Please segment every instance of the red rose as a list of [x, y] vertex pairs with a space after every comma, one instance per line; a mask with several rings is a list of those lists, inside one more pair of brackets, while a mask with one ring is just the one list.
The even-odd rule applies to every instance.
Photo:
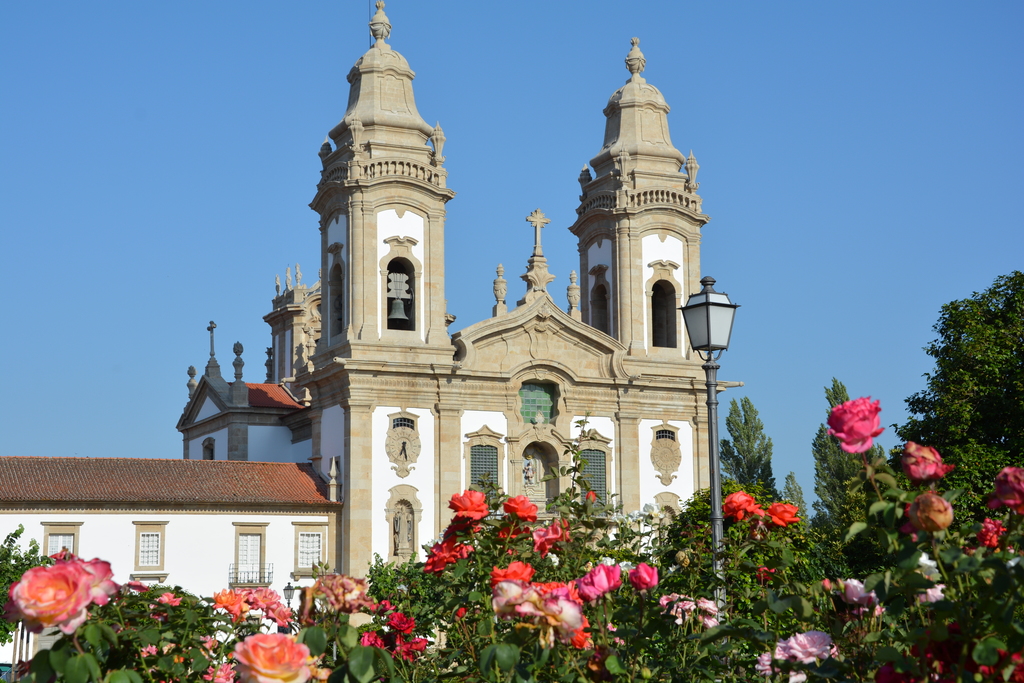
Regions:
[[1008, 506], [1018, 514], [1024, 514], [1024, 468], [1014, 467], [1005, 467], [997, 476], [995, 480], [995, 490], [988, 504], [989, 508], [996, 508], [1002, 505]]
[[534, 545], [534, 551], [545, 557], [556, 542], [568, 540], [568, 523], [562, 520], [556, 520], [548, 527], [542, 527], [538, 528], [533, 531]]
[[850, 453], [860, 453], [871, 449], [873, 438], [885, 431], [880, 426], [880, 401], [872, 402], [869, 397], [862, 397], [844, 403], [833, 408], [828, 418], [829, 429], [828, 433], [838, 439], [843, 450]]
[[763, 516], [764, 512], [759, 506], [753, 496], [742, 491], [738, 491], [728, 495], [723, 504], [723, 513], [728, 517], [737, 521], [741, 521], [747, 515], [754, 515]]
[[477, 521], [487, 517], [490, 513], [485, 494], [472, 490], [466, 490], [461, 494], [457, 494], [453, 495], [449, 503], [449, 508], [455, 511], [454, 519]]
[[406, 634], [410, 634], [415, 629], [415, 620], [407, 616], [400, 612], [395, 612], [390, 614], [387, 623], [388, 627], [395, 631]]
[[498, 582], [508, 580], [518, 580], [529, 584], [536, 570], [529, 564], [519, 561], [513, 561], [506, 570], [494, 567], [491, 573], [491, 583], [492, 589]]
[[520, 521], [529, 522], [537, 521], [538, 506], [533, 503], [524, 495], [520, 495], [509, 499], [504, 503], [504, 511], [509, 514], [514, 514]]
[[772, 524], [779, 527], [785, 527], [793, 523], [801, 520], [796, 515], [799, 511], [798, 507], [791, 504], [776, 502], [771, 505], [767, 510], [767, 514]]
[[902, 470], [914, 485], [923, 485], [940, 479], [953, 470], [956, 466], [943, 464], [941, 456], [934, 448], [917, 444], [913, 442], [907, 442], [901, 460]]
[[371, 631], [367, 631], [362, 634], [360, 640], [360, 645], [368, 647], [377, 647], [382, 649], [386, 647], [385, 643], [378, 633]]
[[595, 491], [591, 490], [587, 492], [585, 497], [588, 502], [595, 502], [597, 499], [597, 495]]
[[431, 549], [430, 554], [425, 563], [424, 572], [440, 574], [448, 564], [453, 564], [462, 558], [466, 558], [473, 549], [471, 546], [457, 543], [455, 537], [451, 536], [436, 544]]
[[951, 504], [941, 496], [932, 492], [927, 492], [919, 495], [910, 507], [909, 513], [910, 521], [916, 530], [933, 532], [943, 530], [949, 527], [953, 520], [953, 510]]
[[983, 523], [982, 528], [977, 534], [978, 541], [982, 545], [991, 548], [997, 548], [999, 545], [999, 539], [1007, 530], [1000, 521], [986, 518]]
[[659, 583], [659, 578], [657, 569], [645, 563], [640, 563], [633, 569], [628, 572], [628, 579], [634, 588], [638, 591], [643, 592], [655, 587]]
[[[772, 574], [776, 573], [776, 569], [765, 567], [767, 566], [761, 566], [756, 569], [758, 582], [764, 584], [770, 582], [772, 578]], [[823, 580], [823, 585], [827, 590], [831, 588], [831, 584], [829, 582], [826, 586], [827, 579]]]

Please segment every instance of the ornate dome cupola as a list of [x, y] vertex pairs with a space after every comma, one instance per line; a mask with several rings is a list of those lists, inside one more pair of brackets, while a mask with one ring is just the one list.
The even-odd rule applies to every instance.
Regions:
[[424, 160], [431, 154], [426, 143], [435, 130], [417, 112], [412, 85], [415, 76], [406, 59], [385, 42], [390, 35], [391, 25], [383, 10], [385, 2], [378, 0], [376, 12], [369, 25], [376, 43], [354, 64], [347, 77], [350, 87], [347, 109], [341, 122], [330, 131], [329, 135], [338, 149], [350, 145], [354, 136], [356, 145], [366, 142], [385, 144], [389, 147], [405, 147], [422, 153]]
[[616, 159], [624, 152], [631, 158], [637, 167], [646, 170], [670, 173], [678, 172], [685, 161], [684, 155], [672, 145], [666, 117], [670, 109], [660, 91], [641, 76], [647, 62], [639, 47], [639, 38], [633, 38], [631, 48], [625, 60], [626, 65], [631, 74], [630, 79], [610, 97], [608, 104], [603, 112], [607, 118], [603, 148], [590, 162], [599, 178], [612, 170]]

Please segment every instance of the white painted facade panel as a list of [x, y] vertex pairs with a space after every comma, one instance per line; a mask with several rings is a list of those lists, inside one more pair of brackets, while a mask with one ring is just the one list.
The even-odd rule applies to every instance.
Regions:
[[388, 415], [402, 411], [399, 407], [376, 407], [371, 418], [372, 460], [371, 464], [372, 488], [372, 551], [385, 559], [389, 559], [391, 531], [386, 521], [386, 509], [393, 487], [400, 485], [414, 486], [422, 512], [416, 528], [416, 546], [417, 559], [424, 560], [420, 546], [428, 540], [434, 538], [435, 492], [435, 429], [434, 418], [429, 408], [406, 407], [405, 411], [416, 416], [417, 430], [421, 444], [420, 454], [407, 477], [399, 477], [385, 451], [385, 442], [390, 424]]
[[296, 462], [295, 455], [292, 451], [291, 430], [283, 425], [278, 426], [264, 425], [249, 425], [248, 430], [248, 460], [264, 462]]
[[215, 432], [189, 440], [189, 458], [196, 460], [203, 460], [203, 442], [208, 438], [214, 438], [214, 460], [227, 460], [228, 436], [228, 429], [224, 428]]
[[[598, 265], [606, 265], [608, 269], [605, 274], [605, 278], [609, 285], [608, 295], [609, 327], [611, 336], [615, 336], [617, 331], [615, 316], [611, 314], [615, 306], [615, 299], [614, 284], [615, 270], [613, 261], [612, 244], [611, 240], [603, 239], [591, 244], [587, 251], [587, 262], [591, 270]], [[588, 292], [592, 292], [597, 278], [590, 273], [582, 274], [588, 278]]]
[[[648, 283], [654, 275], [654, 269], [648, 265], [659, 260], [675, 262], [680, 267], [673, 273], [676, 280], [681, 284], [686, 284], [684, 252], [685, 244], [673, 235], [666, 236], [663, 243], [659, 235], [654, 234], [644, 236], [641, 241], [644, 296], [643, 316], [644, 326], [644, 341], [645, 347], [650, 345], [651, 334], [650, 330], [651, 302], [648, 290]], [[685, 303], [688, 293], [676, 291], [676, 295]], [[680, 353], [684, 345], [677, 337], [677, 349]], [[681, 319], [681, 313], [676, 315]]]
[[[412, 252], [423, 270], [421, 281], [414, 283], [413, 298], [416, 312], [417, 330], [421, 340], [425, 341], [426, 325], [423, 313], [423, 302], [427, 288], [426, 283], [431, 280], [431, 274], [428, 269], [428, 264], [424, 258], [425, 240], [424, 218], [410, 210], [406, 209], [401, 219], [395, 209], [388, 209], [377, 213], [377, 233], [378, 263], [389, 253], [390, 247], [384, 240], [390, 237], [413, 237], [418, 243], [412, 247]], [[377, 311], [382, 311], [384, 293], [377, 286]], [[382, 333], [383, 316], [378, 314], [378, 334]]]
[[675, 477], [668, 486], [663, 486], [651, 459], [651, 454], [654, 430], [658, 426], [665, 423], [660, 420], [640, 420], [639, 432], [640, 472], [640, 505], [655, 504], [655, 496], [663, 492], [670, 492], [679, 496], [682, 501], [689, 499], [694, 493], [694, 469], [693, 428], [689, 422], [669, 420], [667, 424], [678, 428], [677, 440], [680, 448], [681, 462]]
[[323, 410], [320, 427], [321, 433], [320, 449], [321, 461], [321, 468], [324, 474], [329, 474], [331, 458], [338, 457], [338, 483], [344, 486], [345, 467], [346, 463], [345, 436], [346, 413], [340, 405], [334, 405]]
[[[461, 443], [465, 444], [468, 440], [465, 435], [480, 431], [484, 426], [502, 435], [501, 443], [508, 443], [504, 437], [508, 434], [507, 419], [504, 413], [496, 411], [479, 411], [465, 410], [461, 418]], [[504, 455], [504, 462], [498, 464], [503, 473], [504, 490], [508, 491], [508, 483], [512, 474], [510, 470], [507, 446]], [[463, 445], [461, 456], [462, 466], [460, 470], [460, 489], [465, 490], [468, 486], [466, 479], [466, 472], [468, 468], [466, 461], [466, 450]]]
[[203, 420], [216, 415], [222, 411], [220, 409], [216, 404], [211, 397], [207, 396], [204, 401], [194, 421], [195, 422], [199, 422]]

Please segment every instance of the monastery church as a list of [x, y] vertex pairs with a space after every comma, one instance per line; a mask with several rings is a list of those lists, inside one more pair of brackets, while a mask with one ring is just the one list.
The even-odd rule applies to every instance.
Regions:
[[710, 218], [702, 212], [694, 155], [684, 156], [670, 141], [666, 99], [642, 76], [646, 62], [635, 37], [625, 59], [629, 79], [607, 100], [604, 141], [593, 140], [596, 154], [579, 174], [580, 192], [572, 232], [578, 239], [580, 268], [563, 278], [568, 290], [555, 291], [542, 248], [542, 233], [554, 228], [539, 208], [525, 217], [534, 229], [534, 246], [521, 277], [497, 267], [492, 316], [453, 332], [445, 298], [445, 205], [455, 197], [444, 164], [445, 133], [419, 116], [413, 93], [414, 71], [388, 41], [392, 28], [381, 1], [369, 27], [376, 42], [350, 69], [348, 107], [318, 150], [322, 172], [309, 206], [319, 215], [320, 282], [305, 283], [298, 267], [279, 284], [266, 320], [270, 328], [265, 381], [245, 381], [242, 345], [234, 344], [230, 371], [219, 366], [216, 324], [210, 323], [210, 358], [201, 374], [189, 367], [188, 401], [177, 427], [183, 437], [183, 460], [0, 457], [0, 534], [22, 525], [47, 553], [63, 548], [112, 561], [117, 578], [176, 584], [205, 595], [230, 585], [269, 585], [276, 589], [308, 579], [314, 561], [353, 575], [364, 575], [376, 554], [387, 561], [418, 557], [449, 521], [448, 498], [487, 477], [510, 495], [524, 494], [542, 506], [568, 484], [564, 477], [544, 478], [569, 463], [565, 448], [580, 437], [589, 485], [602, 497], [614, 495], [628, 513], [648, 504], [673, 507], [709, 482], [705, 376], [699, 358], [689, 347], [678, 308], [700, 289], [700, 231]]

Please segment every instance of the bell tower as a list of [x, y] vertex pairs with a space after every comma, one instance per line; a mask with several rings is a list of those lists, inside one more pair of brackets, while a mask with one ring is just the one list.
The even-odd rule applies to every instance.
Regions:
[[669, 107], [659, 90], [641, 76], [647, 62], [635, 37], [625, 62], [631, 76], [611, 97], [603, 113], [607, 118], [603, 146], [578, 177], [582, 189], [576, 222], [569, 228], [578, 238], [581, 273], [581, 309], [583, 321], [619, 340], [633, 357], [654, 357], [666, 361], [686, 359], [686, 337], [678, 310], [689, 294], [700, 290], [699, 248], [701, 227], [711, 219], [701, 211], [701, 199], [696, 193], [697, 162], [691, 153], [688, 159], [671, 143], [667, 118]]
[[322, 255], [322, 327], [318, 353], [330, 350], [335, 357], [365, 358], [380, 357], [380, 348], [398, 346], [415, 349], [423, 361], [436, 354], [450, 362], [451, 346], [446, 330], [444, 284], [444, 240], [445, 204], [456, 194], [447, 188], [443, 151], [445, 137], [440, 125], [431, 127], [418, 114], [411, 85], [415, 75], [407, 61], [386, 42], [392, 29], [381, 0], [369, 26], [375, 42], [347, 74], [350, 89], [346, 114], [328, 135], [320, 149], [323, 171], [311, 206], [320, 216]]

